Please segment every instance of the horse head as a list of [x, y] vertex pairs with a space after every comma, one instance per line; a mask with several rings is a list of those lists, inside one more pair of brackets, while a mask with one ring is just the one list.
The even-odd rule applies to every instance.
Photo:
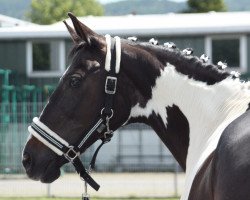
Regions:
[[[39, 119], [34, 120], [35, 126], [40, 126], [36, 129], [42, 129], [44, 131], [56, 133], [55, 138], [59, 138], [59, 142], [66, 143], [75, 146], [82, 140], [93, 126], [95, 126], [97, 120], [102, 117], [104, 111], [106, 94], [104, 86], [108, 87], [107, 84], [107, 69], [105, 69], [105, 62], [111, 58], [107, 55], [108, 49], [107, 38], [96, 33], [79, 21], [74, 15], [69, 13], [69, 17], [71, 18], [74, 28], [72, 28], [64, 21], [74, 43], [74, 47], [71, 53], [71, 63], [61, 78], [57, 87], [53, 93], [44, 109], [40, 115]], [[42, 142], [41, 136], [34, 137], [35, 131], [29, 137], [23, 152], [23, 158], [22, 162], [29, 177], [35, 180], [39, 180], [46, 183], [52, 182], [58, 178], [60, 174], [60, 167], [69, 161], [54, 149], [48, 147], [47, 143]], [[112, 109], [112, 113], [107, 113], [105, 117], [112, 118], [108, 128], [114, 130], [121, 126], [127, 119], [129, 115], [128, 105], [121, 88], [125, 86], [121, 82], [123, 74], [122, 71], [117, 75], [118, 81], [116, 86], [117, 90], [114, 100]], [[79, 153], [83, 153], [89, 146], [99, 139], [104, 138], [103, 131], [97, 132], [95, 130], [79, 149]], [[122, 66], [122, 60], [120, 64]], [[51, 135], [47, 135], [49, 138]], [[52, 141], [46, 141], [49, 143]]]

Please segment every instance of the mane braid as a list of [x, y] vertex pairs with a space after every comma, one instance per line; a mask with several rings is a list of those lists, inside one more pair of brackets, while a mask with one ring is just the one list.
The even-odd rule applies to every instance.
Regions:
[[227, 71], [221, 70], [216, 66], [212, 64], [208, 64], [201, 61], [202, 60], [197, 57], [192, 55], [184, 55], [179, 49], [172, 51], [166, 51], [171, 64], [175, 66], [177, 71], [185, 75], [198, 81], [206, 82], [208, 85], [212, 85], [223, 80], [228, 77], [231, 76]]
[[140, 43], [139, 46], [144, 49], [145, 49], [158, 58], [162, 63], [165, 67], [167, 63], [169, 63], [175, 67], [178, 72], [188, 76], [188, 77], [198, 81], [201, 81], [207, 83], [208, 85], [212, 85], [225, 79], [229, 77], [235, 78], [228, 72], [224, 70], [218, 68], [218, 66], [211, 64], [204, 63], [201, 59], [196, 56], [191, 55], [187, 55], [177, 48], [168, 48], [161, 45], [154, 45], [147, 43]]

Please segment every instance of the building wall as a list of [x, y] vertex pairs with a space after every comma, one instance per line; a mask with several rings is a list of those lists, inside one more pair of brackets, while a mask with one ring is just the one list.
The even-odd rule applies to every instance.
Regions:
[[0, 41], [0, 68], [9, 69], [11, 69], [17, 71], [18, 73], [25, 74], [26, 66], [26, 41], [21, 40], [17, 40], [3, 41], [4, 40]]
[[[16, 41], [12, 40], [14, 41], [0, 41], [0, 68], [6, 68], [15, 70], [19, 73], [24, 74], [26, 74], [26, 41], [20, 41], [16, 40]], [[175, 43], [179, 49], [183, 49], [189, 47], [193, 48], [195, 50], [195, 54], [199, 55], [204, 53], [204, 38], [202, 37], [187, 37], [189, 38], [183, 37], [158, 37], [160, 38], [154, 37], [159, 40], [160, 44], [163, 44], [164, 42], [171, 41]], [[66, 64], [69, 64], [68, 57], [71, 48], [72, 48], [73, 44], [71, 40], [67, 39], [65, 39], [66, 57]], [[141, 42], [142, 41], [147, 41], [151, 38], [139, 38]]]
[[204, 37], [200, 36], [196, 36], [198, 37], [172, 37], [166, 38], [165, 42], [170, 41], [175, 43], [177, 47], [178, 48], [182, 50], [183, 49], [188, 48], [192, 48], [194, 51], [194, 55], [199, 56], [205, 53], [205, 48]]
[[250, 35], [248, 35], [247, 38], [247, 67], [248, 65], [247, 72], [248, 70], [247, 74], [250, 74], [249, 71], [250, 73]]
[[[0, 40], [0, 68], [6, 68], [15, 70], [17, 75], [16, 74], [17, 80], [15, 81], [21, 84], [35, 84], [42, 88], [44, 84], [53, 85], [57, 85], [59, 77], [55, 77], [47, 78], [49, 77], [37, 78], [31, 78], [26, 76], [26, 69], [27, 65], [26, 56], [26, 40]], [[159, 37], [155, 36], [154, 38], [158, 40], [160, 44], [164, 44], [166, 42], [174, 42], [179, 49], [192, 48], [194, 51], [194, 55], [199, 56], [205, 53], [205, 36], [192, 36], [186, 37], [180, 36], [176, 37], [170, 36], [172, 37]], [[64, 39], [65, 45], [65, 70], [69, 64], [69, 53], [73, 46], [73, 42], [68, 38]], [[250, 33], [247, 37], [247, 63], [248, 71], [244, 77], [248, 77], [250, 74]], [[152, 37], [140, 37], [138, 41], [148, 41]]]
[[[202, 36], [184, 37], [159, 37], [155, 36], [157, 37], [153, 37], [158, 40], [160, 45], [162, 45], [166, 42], [172, 42], [176, 44], [177, 48], [180, 48], [178, 49], [182, 50], [186, 48], [192, 48], [194, 51], [194, 55], [195, 55], [199, 56], [205, 53], [205, 46], [204, 37]], [[148, 40], [152, 38], [144, 37], [146, 38], [139, 38], [139, 40], [146, 41], [150, 41]]]

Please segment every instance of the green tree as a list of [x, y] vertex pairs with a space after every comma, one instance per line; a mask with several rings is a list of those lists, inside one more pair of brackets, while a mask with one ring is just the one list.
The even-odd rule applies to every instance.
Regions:
[[187, 11], [187, 12], [196, 13], [200, 13], [212, 11], [220, 12], [221, 11], [226, 11], [226, 7], [224, 1], [225, 0], [188, 0], [188, 4], [189, 8]]
[[27, 16], [33, 23], [44, 24], [51, 24], [59, 21], [65, 19], [66, 15], [67, 12], [71, 12], [78, 16], [94, 15], [97, 16], [103, 15], [103, 9], [101, 5], [95, 0], [32, 0], [31, 4], [31, 8]]

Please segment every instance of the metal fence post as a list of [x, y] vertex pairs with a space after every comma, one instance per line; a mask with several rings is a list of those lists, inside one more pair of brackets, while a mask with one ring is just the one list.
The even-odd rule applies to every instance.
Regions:
[[175, 167], [174, 174], [174, 194], [176, 198], [178, 195], [178, 164], [175, 160], [174, 162], [174, 166], [175, 164], [174, 169]]
[[47, 184], [47, 197], [50, 198], [51, 196], [51, 184]]

